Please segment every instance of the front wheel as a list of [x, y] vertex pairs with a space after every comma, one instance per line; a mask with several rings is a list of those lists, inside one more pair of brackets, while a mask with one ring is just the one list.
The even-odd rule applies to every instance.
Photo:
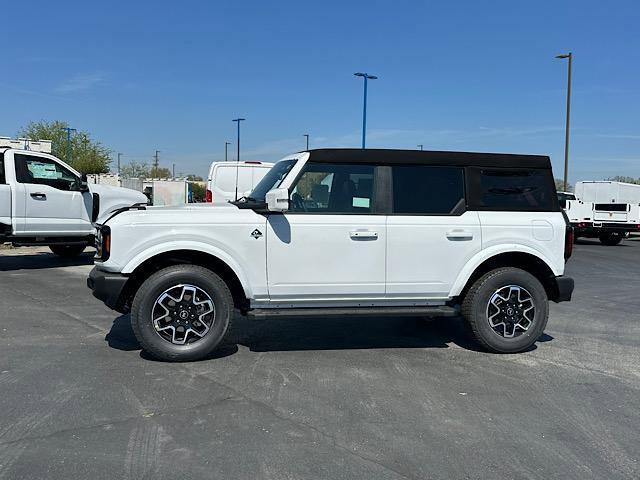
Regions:
[[510, 267], [505, 267], [488, 272], [477, 280], [468, 291], [462, 303], [462, 314], [477, 342], [488, 351], [499, 353], [515, 353], [524, 351], [531, 347], [543, 333], [548, 319], [548, 299], [545, 289], [538, 279], [526, 271]]
[[619, 233], [613, 232], [608, 233], [600, 234], [599, 239], [602, 244], [608, 246], [613, 246], [617, 245], [622, 241], [623, 235]]
[[55, 244], [48, 246], [52, 252], [56, 255], [63, 257], [74, 257], [79, 255], [83, 253], [86, 248], [88, 244], [75, 244], [71, 245]]
[[192, 265], [176, 265], [161, 270], [150, 276], [142, 285], [136, 294], [132, 304], [131, 317], [133, 331], [144, 350], [160, 360], [171, 361], [193, 361], [207, 357], [223, 340], [229, 329], [233, 314], [233, 300], [228, 287], [220, 277], [208, 269]]

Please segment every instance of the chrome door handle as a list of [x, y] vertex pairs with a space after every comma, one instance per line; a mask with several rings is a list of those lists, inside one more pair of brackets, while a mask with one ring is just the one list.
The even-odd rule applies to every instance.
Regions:
[[37, 200], [46, 200], [46, 194], [37, 192], [36, 193], [32, 193], [29, 195], [33, 198]]
[[468, 240], [473, 240], [473, 232], [468, 230], [460, 229], [454, 229], [446, 232], [447, 239], [455, 241]]
[[378, 237], [378, 232], [372, 231], [351, 231], [349, 236], [353, 239], [377, 239]]

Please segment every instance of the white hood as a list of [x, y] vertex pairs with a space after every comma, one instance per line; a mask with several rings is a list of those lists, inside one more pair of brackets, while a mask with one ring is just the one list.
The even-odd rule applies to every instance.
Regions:
[[97, 184], [89, 184], [89, 188], [91, 192], [99, 195], [100, 207], [97, 222], [101, 223], [116, 209], [132, 205], [138, 203], [147, 203], [148, 199], [142, 192], [126, 188]]

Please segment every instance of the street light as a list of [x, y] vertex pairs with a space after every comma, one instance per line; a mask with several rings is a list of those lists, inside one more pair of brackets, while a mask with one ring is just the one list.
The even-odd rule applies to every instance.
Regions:
[[237, 118], [232, 120], [232, 121], [237, 123], [237, 160], [236, 171], [235, 194], [235, 201], [239, 200], [238, 199], [238, 175], [239, 171], [240, 153], [240, 122], [247, 120], [243, 118]]
[[306, 139], [306, 150], [309, 150], [309, 134], [305, 134], [303, 135]]
[[353, 74], [358, 77], [362, 77], [364, 80], [364, 91], [363, 112], [363, 116], [362, 139], [362, 148], [365, 149], [366, 139], [366, 120], [367, 98], [367, 88], [368, 80], [374, 80], [378, 78], [377, 76], [371, 75], [367, 73], [358, 72]]
[[67, 164], [71, 164], [71, 133], [77, 131], [75, 128], [65, 127], [61, 129], [67, 132], [67, 150], [66, 157]]
[[225, 162], [229, 161], [228, 160], [228, 145], [229, 145], [232, 143], [224, 141], [225, 147]]
[[423, 144], [418, 144], [417, 146], [420, 150], [421, 152], [423, 149]]
[[247, 119], [241, 118], [237, 118], [232, 120], [232, 121], [237, 123], [237, 160], [239, 163], [240, 159], [240, 123], [241, 121], [245, 121]]
[[121, 157], [124, 155], [121, 153], [117, 153], [117, 172], [119, 176], [121, 169]]
[[570, 121], [570, 109], [571, 89], [572, 67], [572, 52], [568, 52], [570, 53], [557, 55], [555, 58], [560, 59], [568, 59], [568, 66], [567, 89], [566, 112], [565, 144], [564, 169], [564, 191], [568, 191], [568, 155], [569, 143]]

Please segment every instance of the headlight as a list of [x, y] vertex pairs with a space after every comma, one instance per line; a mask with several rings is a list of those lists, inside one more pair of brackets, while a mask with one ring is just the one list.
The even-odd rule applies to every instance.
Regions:
[[111, 236], [110, 227], [102, 225], [97, 225], [96, 228], [95, 245], [96, 251], [95, 258], [101, 261], [105, 261], [109, 258], [110, 252], [111, 240]]

